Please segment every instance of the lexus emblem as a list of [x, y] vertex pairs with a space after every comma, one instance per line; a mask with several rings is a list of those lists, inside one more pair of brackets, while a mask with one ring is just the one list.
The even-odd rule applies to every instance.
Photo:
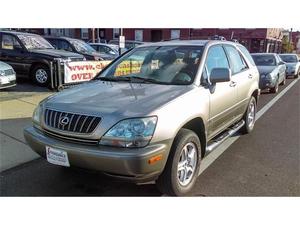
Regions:
[[61, 117], [59, 121], [60, 124], [64, 126], [68, 124], [69, 122], [69, 118], [66, 116], [62, 117]]

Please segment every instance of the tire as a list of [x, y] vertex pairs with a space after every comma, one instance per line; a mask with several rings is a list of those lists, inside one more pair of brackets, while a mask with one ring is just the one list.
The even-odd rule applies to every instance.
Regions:
[[50, 72], [49, 68], [45, 65], [44, 65], [41, 64], [34, 67], [31, 73], [31, 77], [34, 83], [35, 83], [40, 86], [44, 87], [49, 85], [50, 81]]
[[[172, 196], [183, 196], [190, 192], [194, 185], [198, 176], [199, 171], [200, 167], [201, 155], [201, 146], [200, 141], [198, 137], [193, 131], [186, 129], [181, 129], [176, 136], [172, 145], [171, 149], [165, 168], [163, 172], [156, 181], [156, 185], [160, 192], [167, 195]], [[186, 154], [184, 149], [188, 149], [190, 154], [194, 155], [194, 159], [190, 158], [185, 158]], [[187, 168], [192, 168], [193, 164], [194, 168], [193, 172], [189, 171], [187, 173]], [[182, 166], [180, 172], [178, 171], [178, 167], [181, 161]], [[189, 174], [191, 176], [185, 176]], [[182, 180], [180, 181], [180, 177]]]
[[279, 88], [279, 84], [278, 81], [279, 83], [278, 79], [275, 85], [275, 87], [271, 88], [270, 87], [270, 92], [273, 93], [277, 93]]
[[286, 83], [286, 76], [285, 74], [283, 80], [280, 84], [281, 85], [285, 85]]
[[[255, 123], [257, 107], [257, 103], [255, 98], [252, 96], [250, 99], [247, 109], [243, 117], [244, 122], [245, 120], [245, 124], [242, 128], [241, 131], [243, 134], [247, 134], [253, 131]], [[250, 119], [250, 116], [252, 116], [252, 119]]]
[[298, 71], [297, 75], [294, 76], [295, 80], [296, 79], [300, 76], [300, 69], [298, 69]]

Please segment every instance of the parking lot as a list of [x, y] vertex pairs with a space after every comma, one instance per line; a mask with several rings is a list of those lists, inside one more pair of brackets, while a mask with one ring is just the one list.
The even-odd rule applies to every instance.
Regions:
[[[229, 139], [206, 158], [202, 162], [202, 170], [191, 195], [196, 196], [300, 196], [300, 164], [299, 151], [300, 141], [299, 136], [300, 84], [299, 80], [288, 79], [286, 86], [280, 86], [280, 91], [276, 94], [262, 93], [258, 105], [258, 112], [260, 116], [252, 133], [248, 135], [237, 135]], [[31, 123], [31, 116], [34, 108], [38, 102], [52, 93], [47, 89], [34, 86], [25, 80], [18, 83], [17, 87], [0, 91], [1, 119], [0, 123], [1, 147], [1, 163], [0, 190], [1, 196], [160, 196], [154, 184], [138, 185], [122, 182], [97, 173], [93, 173], [76, 169], [61, 167], [49, 164], [46, 160], [39, 158], [37, 154], [30, 150], [23, 137], [23, 128]]]

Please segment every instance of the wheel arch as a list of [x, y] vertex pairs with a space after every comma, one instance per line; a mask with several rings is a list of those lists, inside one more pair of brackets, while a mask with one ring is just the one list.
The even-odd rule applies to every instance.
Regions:
[[200, 117], [196, 117], [185, 123], [181, 128], [189, 129], [190, 130], [196, 133], [200, 141], [201, 145], [201, 157], [203, 158], [205, 154], [206, 148], [206, 134], [205, 125], [203, 119]]
[[256, 102], [256, 105], [258, 103], [259, 95], [259, 90], [257, 89], [253, 91], [251, 95], [252, 96], [255, 98]]
[[35, 66], [42, 65], [48, 67], [49, 70], [50, 68], [50, 66], [48, 62], [46, 61], [36, 61], [32, 63], [29, 70], [29, 76], [32, 77], [32, 74], [33, 70], [37, 67]]

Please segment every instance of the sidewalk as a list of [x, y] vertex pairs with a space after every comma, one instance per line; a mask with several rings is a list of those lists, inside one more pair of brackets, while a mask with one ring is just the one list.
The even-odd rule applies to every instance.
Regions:
[[[43, 99], [52, 93], [46, 90], [42, 92], [26, 91], [19, 91], [24, 87], [18, 87], [18, 86], [12, 89], [4, 90], [0, 91], [0, 172], [29, 161], [35, 159], [39, 157], [36, 153], [31, 150], [24, 139], [23, 134], [23, 128], [31, 124], [31, 117], [34, 110], [37, 104]], [[33, 91], [36, 87], [30, 87]], [[20, 86], [25, 86], [28, 84], [22, 84]]]

